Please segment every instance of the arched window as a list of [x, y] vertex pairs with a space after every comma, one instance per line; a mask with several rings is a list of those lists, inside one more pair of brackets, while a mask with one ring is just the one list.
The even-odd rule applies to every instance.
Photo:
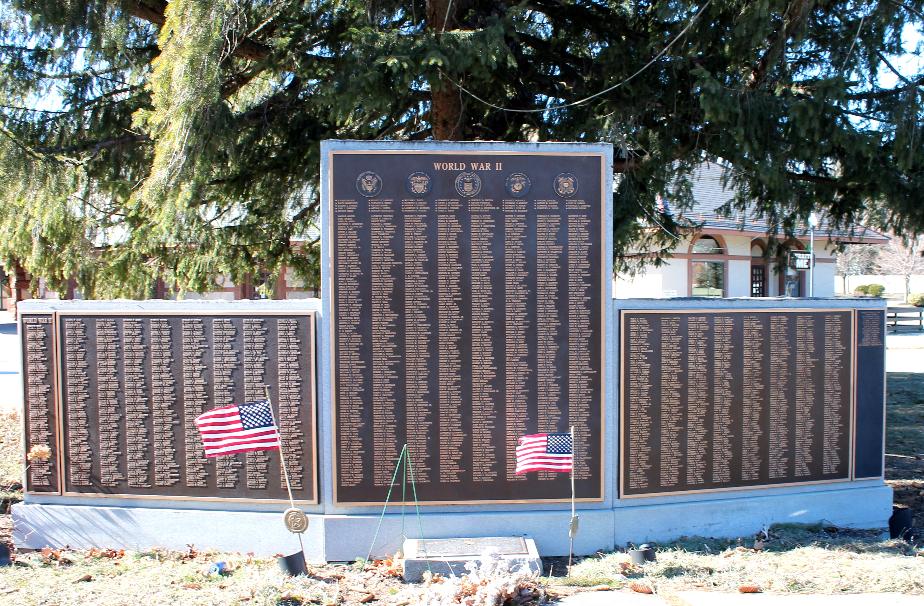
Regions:
[[727, 249], [719, 236], [713, 235], [702, 235], [693, 242], [690, 249], [690, 294], [694, 296], [717, 297], [725, 297], [726, 291]]
[[706, 235], [704, 235], [696, 240], [693, 244], [692, 249], [692, 253], [699, 254], [724, 254], [724, 248], [715, 237]]

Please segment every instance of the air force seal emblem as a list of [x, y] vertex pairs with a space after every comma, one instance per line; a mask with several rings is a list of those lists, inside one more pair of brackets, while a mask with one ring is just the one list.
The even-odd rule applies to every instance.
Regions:
[[365, 197], [373, 197], [379, 194], [382, 188], [382, 180], [380, 176], [375, 173], [370, 171], [367, 171], [360, 174], [357, 179], [356, 186], [359, 193]]
[[459, 174], [455, 180], [455, 187], [457, 192], [464, 197], [472, 197], [477, 195], [481, 191], [482, 183], [481, 179], [475, 172], [464, 172]]
[[509, 195], [519, 198], [527, 195], [531, 187], [531, 182], [528, 176], [523, 173], [511, 173], [506, 180], [506, 188]]
[[562, 173], [554, 178], [554, 189], [559, 196], [565, 198], [570, 198], [577, 192], [578, 184], [576, 177], [570, 173]]
[[415, 172], [408, 176], [406, 183], [407, 190], [411, 195], [422, 196], [428, 194], [431, 190], [431, 180], [430, 176], [422, 172]]

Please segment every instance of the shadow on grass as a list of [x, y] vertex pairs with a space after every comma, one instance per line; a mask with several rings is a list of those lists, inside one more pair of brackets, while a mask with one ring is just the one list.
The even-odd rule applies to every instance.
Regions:
[[887, 425], [886, 450], [888, 454], [911, 456], [924, 454], [924, 373], [887, 373]]

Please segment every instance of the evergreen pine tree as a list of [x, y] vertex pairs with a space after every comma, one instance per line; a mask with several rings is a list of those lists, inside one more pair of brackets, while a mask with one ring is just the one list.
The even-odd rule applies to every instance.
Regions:
[[703, 159], [725, 159], [741, 202], [750, 201], [781, 231], [790, 233], [813, 208], [846, 223], [872, 213], [879, 223], [903, 234], [924, 229], [921, 111], [923, 75], [905, 73], [893, 62], [924, 23], [924, 0], [759, 0], [755, 1], [457, 0], [273, 0], [0, 0], [0, 252], [9, 271], [15, 261], [58, 286], [73, 276], [87, 296], [143, 296], [157, 276], [182, 289], [209, 289], [218, 273], [237, 280], [259, 268], [272, 277], [284, 263], [316, 285], [319, 255], [315, 244], [294, 248], [292, 240], [310, 235], [318, 213], [319, 141], [326, 138], [606, 141], [616, 144], [618, 188], [614, 195], [617, 268], [650, 256], [633, 252], [668, 246], [678, 225], [658, 210], [657, 195], [669, 196], [675, 209], [689, 203], [687, 175]]

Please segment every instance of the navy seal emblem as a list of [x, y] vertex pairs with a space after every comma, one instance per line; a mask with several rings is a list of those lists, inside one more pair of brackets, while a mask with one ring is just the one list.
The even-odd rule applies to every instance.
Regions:
[[562, 173], [554, 178], [554, 189], [559, 196], [566, 198], [573, 196], [577, 192], [578, 184], [576, 177], [570, 173]]
[[471, 197], [475, 196], [480, 192], [482, 185], [481, 179], [475, 172], [464, 172], [459, 174], [455, 180], [455, 187], [457, 192], [464, 197]]
[[529, 191], [531, 187], [531, 182], [528, 176], [523, 173], [511, 173], [506, 180], [506, 189], [509, 195], [519, 198], [525, 196]]
[[431, 190], [431, 179], [428, 174], [421, 172], [415, 172], [408, 176], [406, 182], [406, 186], [407, 190], [410, 194], [420, 196], [428, 194]]
[[380, 176], [375, 173], [367, 170], [359, 175], [356, 182], [356, 186], [359, 193], [365, 197], [373, 197], [379, 194], [382, 188], [382, 180]]

